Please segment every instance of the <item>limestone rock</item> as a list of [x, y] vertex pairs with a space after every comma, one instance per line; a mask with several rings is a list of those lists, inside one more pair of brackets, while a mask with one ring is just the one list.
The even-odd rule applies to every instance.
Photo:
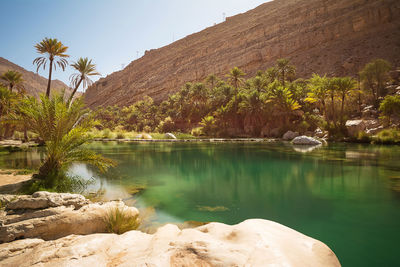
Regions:
[[165, 138], [170, 139], [177, 139], [175, 135], [171, 133], [165, 133], [164, 137], [165, 135]]
[[328, 266], [340, 266], [338, 259], [332, 251], [323, 243], [277, 223], [270, 221], [258, 219], [252, 219], [233, 226], [217, 223], [212, 223], [193, 229], [180, 230], [176, 225], [167, 225], [160, 228], [152, 235], [136, 231], [130, 231], [122, 235], [108, 234], [95, 234], [84, 236], [71, 235], [54, 241], [44, 241], [37, 239], [18, 240], [11, 243], [0, 245], [0, 261], [5, 266], [31, 266], [38, 263], [42, 266], [165, 266]]
[[323, 143], [318, 140], [311, 137], [305, 136], [299, 136], [295, 138], [294, 138], [292, 142], [295, 145], [320, 145]]
[[78, 209], [83, 206], [89, 203], [89, 201], [85, 199], [82, 195], [77, 194], [61, 193], [52, 193], [42, 191], [34, 193], [30, 196], [20, 196], [6, 206], [6, 210], [31, 209], [43, 209], [51, 207], [66, 206], [74, 206], [74, 208]]
[[345, 125], [347, 129], [349, 136], [353, 136], [352, 137], [356, 136], [359, 132], [364, 131], [366, 130], [366, 126], [364, 121], [362, 120], [348, 120]]
[[[106, 224], [104, 219], [108, 212], [113, 209], [118, 207], [126, 210], [132, 214], [138, 214], [137, 208], [127, 207], [123, 202], [119, 201], [100, 203], [90, 203], [83, 196], [71, 194], [62, 194], [43, 192], [38, 192], [31, 196], [21, 196], [16, 200], [11, 202], [6, 206], [7, 212], [0, 215], [0, 243], [12, 241], [16, 239], [41, 237], [41, 239], [48, 240], [59, 238], [72, 234], [89, 234], [106, 232]], [[11, 207], [16, 209], [9, 209]]]
[[379, 58], [388, 59], [395, 67], [400, 65], [400, 49], [398, 42], [400, 31], [399, 0], [323, 0], [276, 0], [265, 3], [250, 11], [229, 18], [225, 21], [188, 36], [161, 48], [148, 51], [140, 58], [132, 62], [125, 68], [100, 79], [85, 92], [85, 100], [90, 107], [105, 105], [130, 105], [148, 95], [158, 102], [166, 99], [168, 94], [176, 92], [187, 82], [199, 82], [204, 80], [207, 75], [213, 73], [222, 78], [235, 66], [241, 68], [249, 77], [259, 70], [265, 70], [275, 64], [277, 58], [288, 58], [297, 68], [297, 77], [308, 78], [315, 72], [322, 75], [326, 73], [337, 76], [351, 76], [358, 73], [361, 68], [372, 59]]
[[379, 127], [367, 129], [366, 132], [367, 134], [374, 135], [378, 133], [379, 132], [385, 128], [382, 126], [377, 126]]
[[288, 131], [284, 134], [282, 138], [285, 140], [292, 140], [296, 137], [300, 135], [299, 134], [298, 132], [294, 132], [289, 130], [290, 131]]
[[320, 128], [317, 128], [314, 132], [314, 136], [321, 138], [322, 138], [326, 135], [325, 134]]

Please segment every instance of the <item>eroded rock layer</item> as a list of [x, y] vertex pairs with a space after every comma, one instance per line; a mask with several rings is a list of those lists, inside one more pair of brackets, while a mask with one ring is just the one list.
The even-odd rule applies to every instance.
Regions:
[[279, 224], [267, 220], [253, 219], [231, 226], [219, 223], [212, 223], [193, 229], [180, 230], [177, 226], [169, 224], [158, 229], [156, 233], [152, 235], [137, 231], [130, 231], [122, 235], [106, 234], [95, 234], [84, 236], [71, 235], [54, 241], [44, 241], [40, 239], [33, 239], [19, 240], [9, 243], [0, 245], [0, 263], [5, 266], [148, 266], [328, 266], [341, 266], [335, 255], [325, 244]]
[[249, 75], [253, 75], [258, 70], [263, 70], [273, 65], [276, 59], [284, 57], [290, 59], [297, 67], [299, 77], [309, 77], [314, 71], [320, 74], [349, 75], [357, 73], [364, 64], [375, 58], [383, 58], [389, 60], [395, 65], [400, 65], [400, 0], [276, 0], [264, 4], [248, 12], [231, 17], [224, 22], [191, 35], [159, 49], [147, 51], [143, 57], [130, 63], [124, 70], [116, 72], [100, 80], [87, 90], [86, 99], [89, 106], [110, 105], [130, 105], [147, 94], [157, 101], [165, 99], [169, 93], [177, 91], [185, 82], [202, 80], [211, 72], [223, 77], [234, 65], [240, 67]]

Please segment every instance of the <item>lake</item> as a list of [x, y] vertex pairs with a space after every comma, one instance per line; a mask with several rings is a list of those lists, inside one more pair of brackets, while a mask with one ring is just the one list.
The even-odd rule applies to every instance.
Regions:
[[[117, 161], [118, 166], [104, 174], [98, 173], [94, 168], [81, 164], [74, 164], [69, 172], [87, 178], [94, 177], [95, 183], [91, 186], [91, 190], [96, 190], [101, 186], [105, 191], [104, 197], [110, 199], [121, 198], [135, 206], [154, 209], [155, 213], [153, 219], [156, 223], [194, 221], [206, 222], [213, 221], [234, 224], [250, 218], [262, 218], [278, 222], [319, 240], [325, 243], [335, 252], [343, 266], [395, 266], [399, 264], [398, 255], [398, 246], [400, 239], [400, 147], [348, 144], [332, 144], [308, 151], [302, 147], [294, 147], [288, 143], [139, 143], [95, 142], [88, 146], [102, 154]], [[0, 155], [0, 168], [20, 168], [33, 167], [39, 164], [41, 155], [36, 148], [31, 150]], [[136, 187], [143, 188], [138, 194], [131, 196]]]

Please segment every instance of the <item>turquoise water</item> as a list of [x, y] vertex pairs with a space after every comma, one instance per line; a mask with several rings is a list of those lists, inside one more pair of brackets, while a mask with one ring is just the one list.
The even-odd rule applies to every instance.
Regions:
[[[324, 242], [335, 252], [343, 266], [396, 266], [399, 262], [397, 254], [400, 235], [400, 146], [381, 146], [340, 144], [323, 147], [307, 152], [288, 144], [272, 143], [94, 143], [90, 145], [93, 149], [118, 162], [118, 167], [104, 174], [100, 174], [90, 167], [80, 164], [73, 166], [69, 172], [89, 178], [94, 176], [97, 182], [93, 186], [93, 190], [100, 186], [106, 189], [106, 197], [111, 198], [120, 197], [140, 207], [154, 207], [157, 215], [154, 219], [159, 222], [212, 221], [234, 224], [249, 218], [262, 218], [278, 222]], [[0, 167], [24, 168], [37, 165], [41, 155], [33, 151], [0, 155]], [[146, 188], [133, 198], [129, 193], [134, 185]]]

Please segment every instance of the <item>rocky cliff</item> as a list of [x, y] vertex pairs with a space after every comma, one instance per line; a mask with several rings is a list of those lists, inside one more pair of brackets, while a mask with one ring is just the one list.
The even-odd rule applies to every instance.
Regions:
[[[34, 96], [38, 97], [40, 93], [45, 93], [47, 86], [47, 79], [33, 72], [27, 70], [1, 57], [0, 58], [0, 75], [9, 70], [13, 70], [22, 73], [24, 81], [23, 85], [27, 93]], [[71, 91], [69, 87], [61, 81], [57, 80], [52, 80], [51, 89], [59, 92], [63, 89], [66, 89], [67, 93]]]
[[169, 93], [177, 91], [185, 82], [203, 80], [210, 72], [222, 77], [234, 66], [238, 66], [251, 76], [258, 70], [263, 70], [273, 65], [276, 59], [285, 57], [291, 60], [297, 67], [298, 76], [307, 77], [314, 72], [321, 74], [348, 75], [355, 75], [365, 63], [375, 58], [384, 58], [396, 65], [400, 65], [400, 1], [396, 0], [276, 0], [261, 5], [253, 10], [229, 18], [224, 22], [191, 35], [159, 49], [147, 51], [143, 57], [130, 63], [124, 70], [116, 72], [100, 80], [87, 90], [86, 97], [87, 104], [92, 107], [103, 105], [130, 105], [147, 94], [157, 101], [164, 100]]

